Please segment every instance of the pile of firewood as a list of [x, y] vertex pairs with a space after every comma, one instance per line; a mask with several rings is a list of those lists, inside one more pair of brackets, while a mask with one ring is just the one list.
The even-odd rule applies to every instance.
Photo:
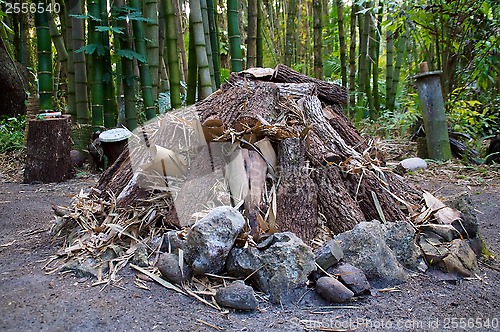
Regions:
[[[109, 222], [131, 229], [125, 222], [133, 220], [137, 227], [134, 236], [144, 237], [148, 228], [181, 228], [189, 225], [209, 210], [211, 206], [231, 204], [244, 212], [248, 222], [246, 235], [257, 242], [264, 234], [279, 231], [292, 231], [310, 245], [319, 234], [346, 232], [360, 222], [376, 219], [386, 222], [406, 220], [414, 213], [421, 194], [397, 175], [386, 170], [383, 155], [372, 138], [362, 136], [344, 114], [342, 107], [347, 101], [347, 90], [339, 85], [310, 78], [279, 64], [275, 69], [254, 68], [240, 73], [233, 73], [229, 81], [209, 97], [181, 111], [188, 119], [176, 112], [164, 116], [138, 129], [135, 139], [129, 140], [129, 147], [103, 175], [93, 193], [102, 200], [112, 202], [114, 217], [107, 210], [95, 219], [97, 224]], [[200, 141], [196, 144], [186, 143], [186, 132]], [[214, 191], [208, 201], [200, 194], [205, 189]], [[146, 219], [138, 221], [137, 214]]]

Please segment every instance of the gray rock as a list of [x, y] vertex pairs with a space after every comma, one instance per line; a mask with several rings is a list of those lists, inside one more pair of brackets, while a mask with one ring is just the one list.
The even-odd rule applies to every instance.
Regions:
[[71, 150], [70, 153], [70, 155], [72, 167], [77, 168], [79, 168], [83, 166], [86, 160], [86, 156], [82, 151], [76, 150]]
[[408, 268], [414, 270], [418, 267], [418, 259], [421, 255], [420, 248], [417, 246], [415, 238], [416, 236], [414, 228], [406, 221], [398, 221], [396, 222], [391, 222], [383, 224], [382, 227], [384, 234], [385, 241], [388, 246], [394, 253], [399, 263]]
[[193, 271], [197, 276], [206, 273], [219, 273], [223, 271], [226, 258], [234, 243], [237, 236], [243, 229], [245, 221], [242, 215], [234, 208], [227, 206], [215, 207], [207, 216], [206, 216], [193, 225], [186, 238], [185, 257], [186, 262], [191, 265]]
[[419, 245], [425, 258], [431, 265], [439, 263], [448, 253], [448, 249], [444, 246], [442, 241], [443, 239], [433, 232], [422, 232], [419, 237]]
[[405, 159], [398, 164], [397, 169], [398, 171], [402, 172], [415, 171], [421, 169], [427, 169], [427, 164], [425, 160], [417, 157], [413, 157], [415, 158], [409, 158]]
[[215, 298], [218, 304], [222, 306], [239, 310], [250, 310], [252, 311], [256, 309], [258, 304], [254, 294], [253, 287], [245, 285], [244, 281], [237, 280], [227, 287], [219, 288], [216, 292]]
[[298, 299], [307, 281], [308, 275], [316, 269], [314, 262], [314, 256], [311, 248], [304, 244], [302, 240], [292, 233], [287, 232], [274, 234], [272, 243], [266, 248], [262, 250], [253, 247], [241, 248], [233, 248], [228, 257], [226, 266], [228, 274], [238, 277], [245, 278], [254, 273], [251, 278], [258, 286], [262, 290], [270, 295], [270, 301], [274, 303], [289, 302]]
[[334, 240], [331, 240], [322, 246], [315, 250], [315, 262], [325, 270], [340, 262], [343, 257], [343, 252], [338, 242]]
[[460, 233], [454, 226], [450, 225], [433, 224], [429, 224], [427, 225], [423, 225], [419, 228], [424, 231], [429, 231], [433, 232], [441, 237], [446, 241], [449, 242], [455, 239], [460, 238]]
[[157, 266], [160, 272], [164, 278], [173, 283], [180, 284], [185, 281], [189, 280], [192, 276], [192, 272], [189, 266], [184, 262], [182, 272], [179, 263], [179, 256], [175, 254], [169, 253], [161, 253], [158, 259]]
[[338, 280], [334, 278], [326, 276], [318, 279], [316, 283], [316, 292], [323, 298], [331, 302], [336, 303], [342, 303], [347, 301], [351, 299], [355, 294], [350, 290]]
[[68, 262], [63, 265], [60, 270], [62, 272], [67, 271], [72, 271], [77, 278], [89, 278], [93, 277], [98, 278], [104, 273], [108, 270], [107, 264], [98, 263], [95, 259], [91, 258], [86, 258], [85, 260], [79, 261], [75, 259]]
[[342, 263], [328, 270], [329, 273], [338, 276], [338, 280], [342, 282], [346, 286], [356, 295], [360, 295], [370, 291], [371, 287], [363, 271], [347, 263]]
[[476, 238], [478, 234], [479, 227], [476, 213], [469, 194], [468, 192], [463, 192], [449, 198], [447, 205], [452, 208], [459, 210], [462, 214], [462, 218], [453, 222], [452, 225], [461, 233], [464, 238]]
[[141, 243], [140, 245], [139, 243], [134, 253], [134, 255], [131, 261], [133, 265], [134, 264], [141, 267], [146, 267], [149, 265], [148, 258], [148, 253], [145, 245]]
[[177, 253], [179, 249], [184, 250], [185, 250], [186, 244], [186, 240], [182, 238], [179, 236], [179, 232], [174, 230], [172, 230], [165, 233], [164, 233], [162, 246], [161, 247], [162, 252]]
[[449, 254], [442, 260], [448, 272], [456, 272], [463, 276], [471, 276], [473, 272], [478, 270], [478, 265], [476, 256], [473, 250], [469, 245], [467, 241], [459, 239], [452, 241], [449, 249]]
[[344, 261], [363, 270], [368, 279], [381, 282], [385, 284], [396, 284], [401, 283], [407, 280], [407, 275], [398, 261], [394, 252], [390, 249], [386, 243], [380, 222], [375, 220], [370, 222], [362, 222], [355, 226], [352, 230], [336, 235], [334, 239], [340, 241], [342, 249], [344, 253]]

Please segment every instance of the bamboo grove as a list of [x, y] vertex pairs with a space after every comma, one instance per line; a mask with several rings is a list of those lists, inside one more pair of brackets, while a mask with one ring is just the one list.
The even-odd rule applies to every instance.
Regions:
[[418, 73], [420, 62], [427, 61], [430, 70], [442, 70], [443, 92], [450, 108], [460, 108], [461, 102], [473, 99], [478, 103], [464, 105], [489, 120], [498, 119], [500, 83], [500, 4], [495, 0], [479, 0], [472, 3], [467, 0], [287, 0], [143, 0], [125, 0], [13, 1], [1, 0], [0, 36], [12, 57], [31, 70], [39, 94], [41, 110], [57, 109], [71, 114], [74, 125], [95, 130], [123, 125], [131, 129], [162, 112], [196, 102], [217, 90], [231, 72], [255, 66], [273, 67], [280, 62], [310, 76], [337, 82], [348, 88], [350, 94], [348, 114], [357, 121], [373, 120], [415, 107], [414, 88], [411, 76]]

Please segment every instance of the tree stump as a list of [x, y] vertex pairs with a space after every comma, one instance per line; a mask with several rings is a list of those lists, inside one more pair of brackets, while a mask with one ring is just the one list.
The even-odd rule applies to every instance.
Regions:
[[64, 181], [72, 177], [72, 170], [70, 153], [71, 149], [71, 127], [70, 116], [66, 115], [61, 118], [53, 118], [41, 120], [28, 120], [27, 149], [27, 156], [24, 174], [24, 183], [34, 183], [38, 182], [47, 183]]

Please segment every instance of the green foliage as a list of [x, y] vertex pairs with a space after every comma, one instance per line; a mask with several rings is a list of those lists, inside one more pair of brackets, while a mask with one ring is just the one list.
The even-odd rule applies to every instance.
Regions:
[[230, 70], [226, 68], [221, 68], [221, 82], [225, 82], [229, 81], [230, 75]]
[[9, 117], [11, 118], [3, 117], [0, 120], [0, 153], [2, 153], [19, 150], [24, 147], [24, 140], [26, 121], [25, 115], [20, 117]]
[[490, 111], [489, 107], [488, 107], [481, 102], [472, 98], [465, 88], [460, 88], [453, 91], [451, 101], [447, 104], [448, 120], [451, 125], [451, 130], [454, 131], [468, 134], [474, 138], [478, 138], [493, 134], [499, 130], [498, 117]]

